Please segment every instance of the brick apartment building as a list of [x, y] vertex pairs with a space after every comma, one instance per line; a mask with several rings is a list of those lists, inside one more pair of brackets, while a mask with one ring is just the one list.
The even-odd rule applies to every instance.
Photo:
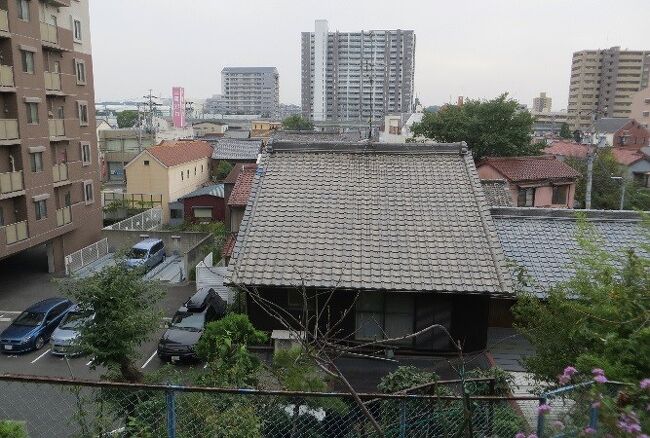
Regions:
[[0, 0], [0, 109], [0, 195], [0, 260], [36, 245], [46, 244], [50, 271], [61, 271], [64, 266], [64, 256], [99, 239], [102, 221], [99, 194], [99, 168], [95, 127], [93, 75], [90, 38], [88, 0]]

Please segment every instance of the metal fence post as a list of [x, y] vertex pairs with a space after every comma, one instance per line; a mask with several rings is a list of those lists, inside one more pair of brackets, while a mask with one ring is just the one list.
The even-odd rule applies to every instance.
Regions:
[[[538, 438], [542, 438], [543, 437], [545, 422], [545, 416], [541, 413], [538, 410], [537, 419], [537, 428], [536, 433]], [[546, 404], [547, 400], [545, 397], [540, 397], [539, 402], [539, 406]]]
[[590, 408], [589, 419], [589, 425], [592, 429], [597, 430], [598, 428], [598, 417], [599, 411], [598, 407], [592, 404]]
[[175, 393], [172, 387], [168, 387], [166, 391], [166, 397], [167, 419], [167, 434], [168, 438], [176, 438], [176, 420], [175, 397]]
[[405, 402], [402, 398], [399, 402], [400, 415], [399, 436], [401, 438], [405, 438], [406, 436], [406, 421]]

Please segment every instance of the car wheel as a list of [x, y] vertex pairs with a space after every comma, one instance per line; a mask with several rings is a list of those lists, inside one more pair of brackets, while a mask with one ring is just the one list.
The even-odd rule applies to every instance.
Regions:
[[39, 350], [44, 346], [45, 342], [43, 337], [42, 336], [38, 336], [35, 341], [35, 350]]

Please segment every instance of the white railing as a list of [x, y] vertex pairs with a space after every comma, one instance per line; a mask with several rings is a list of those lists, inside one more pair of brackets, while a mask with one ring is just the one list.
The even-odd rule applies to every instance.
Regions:
[[6, 239], [6, 243], [10, 244], [27, 239], [29, 237], [27, 227], [27, 221], [24, 221], [16, 223], [10, 224], [5, 226]]
[[50, 119], [49, 121], [48, 119], [49, 125], [49, 133], [50, 137], [60, 137], [65, 136], [65, 129], [64, 120], [62, 119]]
[[42, 41], [55, 44], [58, 44], [58, 31], [57, 26], [45, 22], [41, 22], [40, 25], [41, 37]]
[[[46, 90], [59, 91], [61, 90], [61, 77], [60, 73], [54, 72], [50, 72], [46, 71], [44, 74], [45, 80], [45, 86]], [[12, 82], [13, 80], [13, 70], [12, 72]]]
[[18, 131], [18, 121], [13, 119], [0, 119], [0, 140], [13, 140], [19, 138]]
[[0, 194], [10, 193], [23, 190], [24, 187], [23, 182], [23, 170], [12, 172], [0, 173]]
[[109, 226], [105, 227], [105, 229], [110, 230], [141, 231], [150, 231], [159, 228], [162, 224], [162, 208], [153, 208]]
[[107, 238], [101, 240], [68, 255], [65, 258], [65, 267], [66, 275], [71, 275], [88, 265], [98, 260], [108, 254], [109, 250]]
[[62, 226], [68, 224], [72, 222], [71, 213], [71, 206], [67, 206], [56, 210], [57, 222], [57, 226]]
[[8, 13], [6, 10], [0, 10], [0, 31], [9, 32], [9, 28]]
[[56, 184], [56, 182], [64, 181], [68, 179], [68, 167], [66, 163], [58, 163], [53, 166], [53, 180]]
[[0, 65], [0, 86], [7, 87], [15, 87], [13, 67], [5, 65]]

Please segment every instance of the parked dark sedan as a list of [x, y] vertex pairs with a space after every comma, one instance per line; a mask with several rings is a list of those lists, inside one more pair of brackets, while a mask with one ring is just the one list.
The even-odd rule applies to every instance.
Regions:
[[168, 361], [196, 360], [198, 358], [195, 351], [195, 347], [203, 332], [205, 325], [222, 317], [226, 310], [226, 304], [212, 288], [202, 288], [181, 306], [173, 316], [168, 328], [163, 335], [159, 342], [157, 353], [161, 360]]
[[42, 348], [49, 339], [52, 333], [56, 328], [67, 312], [73, 307], [73, 303], [69, 300], [64, 298], [57, 297], [47, 299], [39, 302], [31, 306], [19, 315], [0, 335], [0, 350], [4, 353], [8, 354], [21, 353]]

